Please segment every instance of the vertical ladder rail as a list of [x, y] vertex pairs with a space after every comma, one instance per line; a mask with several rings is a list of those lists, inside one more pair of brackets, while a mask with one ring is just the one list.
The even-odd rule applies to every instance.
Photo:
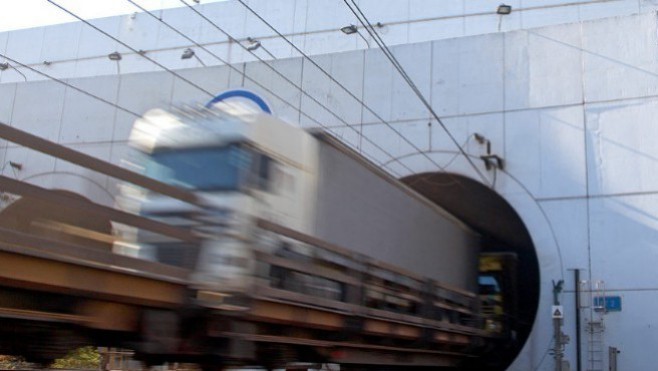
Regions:
[[587, 324], [588, 338], [588, 367], [587, 371], [604, 371], [604, 338], [605, 326], [603, 317], [606, 313], [605, 300], [605, 285], [603, 281], [599, 280], [590, 283], [589, 292], [594, 294], [590, 296], [591, 308], [591, 318]]

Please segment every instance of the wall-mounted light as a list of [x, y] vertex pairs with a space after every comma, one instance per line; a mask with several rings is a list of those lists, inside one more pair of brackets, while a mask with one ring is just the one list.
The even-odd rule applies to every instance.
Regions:
[[49, 66], [53, 63], [52, 62], [47, 60], [44, 60], [43, 63], [44, 65]]
[[10, 66], [8, 62], [2, 62], [4, 63], [0, 63], [0, 71], [4, 71], [12, 67], [14, 71], [21, 75], [24, 80], [27, 81], [27, 78], [25, 74], [23, 73], [18, 69], [16, 67]]
[[[357, 26], [353, 25], [348, 25], [350, 26], [345, 26], [340, 29], [344, 34], [349, 35], [356, 33], [363, 39], [369, 49], [370, 45], [367, 39], [358, 30]], [[378, 22], [377, 27], [383, 26], [380, 22], [379, 24]]]
[[181, 56], [181, 59], [189, 59], [195, 56], [195, 52], [190, 48], [188, 48], [184, 50]]
[[512, 11], [512, 5], [500, 4], [497, 9], [497, 14], [503, 15], [507, 15], [511, 13]]
[[478, 143], [486, 146], [486, 154], [479, 157], [484, 161], [485, 167], [487, 170], [491, 170], [492, 168], [496, 168], [502, 170], [504, 169], [504, 159], [497, 155], [491, 153], [491, 144], [490, 140], [483, 135], [478, 133], [474, 133], [473, 136]]
[[350, 26], [345, 26], [340, 29], [341, 31], [342, 32], [348, 35], [358, 32], [357, 27], [354, 25], [348, 25]]
[[493, 154], [489, 155], [483, 155], [479, 157], [484, 161], [486, 170], [491, 170], [492, 168], [496, 168], [500, 170], [504, 170], [504, 160], [500, 157], [498, 155]]
[[13, 162], [14, 161], [9, 161], [9, 165], [15, 170], [20, 171], [22, 170], [23, 166], [21, 163]]
[[107, 55], [110, 60], [117, 61], [118, 61], [122, 59], [122, 55], [118, 52], [114, 52]]
[[258, 40], [257, 40], [250, 37], [246, 39], [251, 43], [246, 47], [248, 51], [252, 51], [256, 50], [261, 47], [261, 42]]
[[190, 48], [186, 48], [181, 55], [181, 58], [182, 60], [194, 58], [203, 66], [205, 67], [206, 65], [199, 57], [195, 52], [194, 50]]

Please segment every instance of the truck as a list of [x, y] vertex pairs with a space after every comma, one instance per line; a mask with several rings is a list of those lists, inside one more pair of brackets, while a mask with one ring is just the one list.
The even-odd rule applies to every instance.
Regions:
[[490, 327], [490, 331], [500, 333], [503, 331], [509, 331], [516, 327], [513, 322], [517, 320], [518, 310], [517, 284], [516, 280], [517, 272], [518, 258], [515, 253], [505, 252], [489, 252], [487, 253], [481, 253], [479, 259], [479, 293], [481, 300], [481, 309], [482, 313], [487, 314], [487, 322], [485, 326]]
[[[141, 352], [156, 357], [182, 356], [182, 343], [193, 344], [205, 354], [215, 355], [211, 364], [247, 364], [269, 362], [272, 367], [299, 361], [332, 362], [344, 365], [452, 366], [478, 353], [489, 335], [484, 327], [478, 294], [478, 259], [481, 237], [469, 227], [405, 185], [327, 132], [316, 130], [307, 131], [245, 106], [224, 104], [206, 108], [154, 109], [136, 121], [129, 141], [137, 151], [133, 162], [145, 175], [194, 193], [199, 201], [195, 204], [125, 186], [122, 192], [123, 204], [145, 217], [192, 230], [202, 241], [193, 245], [144, 231], [136, 232], [133, 244], [114, 247], [117, 252], [190, 269], [190, 309], [186, 314], [154, 312], [143, 316], [144, 328], [167, 319], [173, 324], [170, 333], [149, 330], [141, 337], [150, 345]], [[191, 326], [199, 330], [190, 336]]]

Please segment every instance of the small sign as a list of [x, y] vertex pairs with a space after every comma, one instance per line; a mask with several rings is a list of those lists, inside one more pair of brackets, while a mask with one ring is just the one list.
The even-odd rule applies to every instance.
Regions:
[[608, 312], [613, 311], [622, 311], [621, 296], [604, 296], [606, 297], [598, 296], [593, 297], [594, 303], [594, 307], [603, 309]]
[[561, 305], [553, 305], [552, 308], [552, 318], [555, 319], [560, 319], [564, 318], [564, 313], [563, 306]]

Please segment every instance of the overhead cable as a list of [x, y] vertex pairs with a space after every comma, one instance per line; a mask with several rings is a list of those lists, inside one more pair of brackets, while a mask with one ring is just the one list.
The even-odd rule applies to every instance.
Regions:
[[[437, 167], [442, 171], [445, 169], [433, 159], [424, 151], [422, 150], [414, 143], [405, 136], [391, 124], [385, 120], [352, 92], [312, 59], [303, 51], [293, 43], [252, 8], [242, 0], [236, 0], [241, 4], [269, 28], [317, 68], [334, 83], [338, 86], [367, 110], [390, 129], [406, 143]], [[405, 167], [410, 171], [412, 170], [405, 166]], [[401, 161], [400, 164], [404, 164]]]
[[[146, 55], [142, 52], [134, 48], [103, 30], [52, 0], [45, 0], [82, 22], [109, 38], [113, 40], [147, 60], [185, 82], [212, 97], [215, 95], [205, 89]], [[188, 37], [184, 34], [160, 19], [151, 12], [143, 8], [131, 0], [127, 0], [131, 3], [149, 14], [160, 21], [185, 38], [212, 55], [216, 57], [228, 66], [267, 91], [271, 94], [292, 107], [295, 108], [292, 104], [261, 84], [254, 80], [238, 69], [222, 59], [218, 56]], [[309, 116], [300, 109], [297, 109], [297, 111], [317, 123], [324, 128], [328, 129], [318, 121]], [[382, 148], [373, 143], [378, 148], [385, 153], [388, 153]], [[183, 3], [189, 6], [190, 5], [184, 2]], [[243, 44], [237, 43], [243, 47]], [[357, 130], [352, 128], [354, 130], [359, 134]], [[257, 56], [261, 61], [263, 60]]]
[[[255, 51], [248, 48], [241, 43], [229, 33], [185, 1], [179, 0], [181, 2], [203, 19], [227, 37], [230, 41], [235, 43], [245, 50], [253, 55], [268, 68], [315, 103], [322, 107], [326, 111], [373, 146], [380, 151], [394, 160], [396, 158], [392, 154], [382, 147], [365, 136], [351, 124], [346, 121], [328, 107], [306, 92], [302, 87], [297, 84], [255, 53]], [[164, 25], [199, 48], [203, 50], [266, 91], [279, 99], [326, 130], [331, 131], [329, 127], [310, 116], [268, 88], [213, 52], [188, 36], [162, 19], [138, 4], [133, 0], [126, 0]], [[373, 161], [382, 164], [373, 156], [371, 156]], [[406, 165], [401, 163], [400, 165], [411, 171]]]
[[13, 63], [33, 72], [46, 78], [54, 81], [67, 87], [75, 90], [85, 95], [109, 105], [114, 107], [120, 110], [136, 117], [140, 117], [141, 115], [137, 113], [108, 100], [105, 99], [73, 85], [63, 80], [38, 70], [12, 58], [4, 54], [0, 53], [0, 57], [7, 59]]
[[[394, 67], [415, 93], [421, 102], [428, 110], [458, 149], [485, 184], [488, 184], [488, 180], [482, 173], [449, 130], [419, 89], [393, 54], [362, 11], [358, 6], [354, 0], [351, 0], [354, 7], [349, 4], [348, 0], [343, 0], [347, 6], [371, 36]], [[237, 0], [241, 2], [242, 0]]]
[[195, 83], [177, 73], [151, 58], [141, 51], [134, 48], [93, 24], [52, 0], [45, 0], [53, 5], [99, 32], [147, 60], [185, 82], [191, 86], [205, 93], [213, 98], [214, 94]]

